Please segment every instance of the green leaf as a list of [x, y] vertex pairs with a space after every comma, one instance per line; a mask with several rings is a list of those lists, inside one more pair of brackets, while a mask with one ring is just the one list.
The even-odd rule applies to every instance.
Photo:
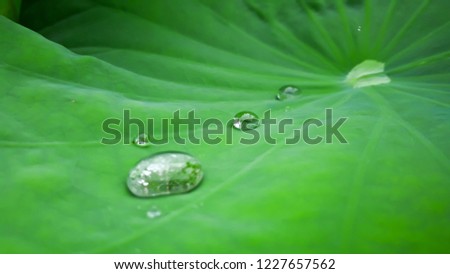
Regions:
[[21, 4], [21, 0], [0, 0], [0, 16], [4, 16], [9, 18], [13, 20], [16, 20], [18, 17]]
[[[0, 116], [1, 201], [0, 252], [7, 253], [450, 253], [450, 247], [450, 147], [449, 44], [448, 1], [289, 1], [181, 1], [69, 1], [44, 0], [23, 2], [20, 25], [0, 16]], [[274, 136], [278, 143], [273, 145], [261, 140], [255, 145], [238, 144], [237, 140], [249, 134], [233, 130], [233, 144], [178, 144], [171, 138], [169, 144], [144, 148], [131, 145], [103, 145], [100, 139], [109, 137], [102, 129], [103, 120], [110, 118], [123, 119], [123, 110], [129, 110], [133, 118], [162, 120], [171, 117], [178, 109], [184, 118], [191, 109], [199, 119], [216, 118], [225, 124], [239, 111], [251, 111], [261, 116], [268, 109], [275, 119], [293, 118], [295, 125]], [[157, 152], [174, 150], [192, 154], [202, 163], [205, 177], [200, 186], [190, 193], [147, 199], [135, 198], [126, 189], [127, 172], [140, 160]], [[340, 129], [348, 144], [342, 144], [333, 136], [333, 143], [287, 145], [283, 143], [306, 119], [317, 118], [325, 123], [327, 108], [333, 109], [333, 123], [341, 117], [349, 118]], [[347, 74], [366, 59], [385, 64], [384, 74], [392, 80], [388, 83], [355, 88], [344, 82]], [[297, 85], [302, 91], [301, 95], [281, 101], [274, 100], [279, 88], [286, 85]], [[325, 134], [324, 127], [311, 126], [311, 135]], [[131, 140], [137, 136], [137, 127], [132, 127]], [[200, 137], [203, 129], [196, 126], [195, 134]], [[161, 126], [156, 123], [155, 132], [161, 134]], [[257, 130], [264, 137], [263, 126]]]

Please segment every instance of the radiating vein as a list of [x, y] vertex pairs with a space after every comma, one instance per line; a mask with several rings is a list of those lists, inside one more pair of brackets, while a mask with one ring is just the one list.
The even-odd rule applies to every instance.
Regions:
[[[246, 36], [250, 39], [254, 41], [258, 44], [263, 47], [284, 59], [293, 62], [297, 63], [299, 65], [318, 71], [326, 71], [326, 70], [320, 67], [314, 66], [306, 62], [304, 62], [296, 58], [293, 58], [293, 56], [290, 56], [285, 53], [280, 51], [271, 45], [264, 42], [257, 38], [253, 35], [247, 31], [242, 28], [241, 28], [235, 24], [230, 24], [230, 26], [238, 32]], [[216, 11], [205, 5], [204, 6], [215, 15], [223, 19], [226, 19], [221, 14]]]
[[365, 0], [364, 11], [364, 25], [365, 29], [362, 34], [363, 35], [362, 48], [367, 50], [368, 49], [369, 49], [370, 44], [372, 41], [372, 37], [374, 26], [371, 24], [373, 23], [372, 18], [372, 12], [374, 11], [373, 4], [372, 0]]
[[396, 11], [398, 0], [391, 0], [389, 3], [387, 14], [385, 17], [375, 40], [376, 41], [375, 45], [374, 52], [379, 52], [381, 47], [383, 44], [388, 28], [392, 23], [392, 19]]
[[[404, 91], [398, 88], [395, 90], [398, 94], [399, 93], [406, 95], [410, 97], [416, 98], [422, 101], [426, 101], [436, 105], [439, 105], [450, 109], [450, 104], [447, 104], [443, 102], [431, 99], [425, 96], [425, 94], [421, 95], [419, 95], [409, 92]], [[450, 94], [449, 95], [450, 97]]]
[[386, 116], [381, 112], [381, 116], [378, 117], [377, 121], [370, 134], [367, 135], [370, 137], [365, 146], [358, 161], [352, 182], [350, 186], [350, 193], [345, 214], [342, 215], [345, 216], [343, 224], [342, 241], [343, 248], [348, 252], [352, 250], [351, 242], [355, 232], [354, 226], [359, 207], [364, 181], [367, 175], [366, 173], [367, 169], [370, 164], [370, 155], [374, 153], [376, 147], [380, 140], [384, 127]]
[[341, 0], [337, 1], [337, 10], [339, 14], [340, 19], [342, 23], [344, 31], [345, 39], [347, 42], [346, 46], [344, 49], [347, 56], [351, 56], [351, 53], [355, 52], [356, 45], [356, 41], [354, 36], [352, 33], [351, 25], [349, 20], [349, 16], [347, 12], [347, 9], [345, 5], [344, 0]]
[[299, 50], [304, 50], [306, 54], [307, 53], [312, 55], [316, 57], [319, 62], [319, 60], [326, 66], [323, 66], [324, 71], [325, 73], [325, 67], [328, 68], [333, 71], [339, 71], [335, 63], [330, 61], [332, 59], [327, 59], [322, 53], [302, 41], [297, 37], [288, 29], [283, 25], [278, 22], [274, 22], [272, 25], [276, 31], [276, 34], [281, 34], [279, 38], [287, 39], [300, 46]]
[[[408, 63], [389, 69], [388, 73], [396, 73], [404, 71], [409, 71], [414, 69], [425, 65], [429, 65], [431, 63], [437, 62], [450, 61], [450, 50], [448, 50], [448, 51], [435, 54], [425, 57], [418, 59], [416, 59]], [[425, 76], [429, 76], [428, 74]]]
[[389, 108], [383, 108], [383, 110], [389, 112], [389, 114], [397, 119], [398, 123], [411, 133], [412, 135], [426, 147], [432, 156], [441, 166], [443, 168], [448, 172], [450, 172], [450, 160], [442, 153], [440, 149], [425, 136], [413, 126], [408, 122], [402, 118], [400, 116], [397, 112], [392, 106], [383, 96], [375, 92], [373, 92], [368, 94], [381, 105], [387, 106]]
[[[175, 62], [179, 62], [184, 64], [193, 65], [207, 69], [214, 69], [221, 70], [218, 72], [223, 72], [232, 73], [240, 75], [244, 75], [252, 78], [257, 77], [271, 78], [275, 78], [279, 80], [283, 80], [292, 79], [292, 77], [299, 77], [299, 76], [311, 79], [323, 80], [326, 79], [335, 79], [337, 78], [332, 76], [308, 72], [299, 70], [295, 70], [273, 64], [273, 71], [266, 71], [262, 72], [239, 69], [232, 67], [228, 67], [215, 65], [214, 67], [211, 67], [211, 64], [208, 64], [191, 59], [181, 59], [177, 57], [170, 56], [152, 52], [151, 53], [136, 49], [130, 48], [117, 48], [109, 46], [103, 46], [99, 48], [102, 48], [110, 50], [104, 53], [125, 52], [130, 52], [144, 55], [150, 57], [157, 56], [161, 58], [167, 59], [167, 61]], [[247, 61], [254, 63], [256, 65], [260, 64], [259, 60], [250, 59]], [[73, 50], [77, 50], [84, 49], [81, 47], [76, 48], [70, 48]], [[246, 60], [246, 57], [239, 56], [239, 58]], [[104, 60], [104, 61], [109, 63], [108, 60]], [[97, 53], [96, 56], [101, 55], [99, 54]], [[88, 47], [91, 48], [97, 48], [95, 47]], [[286, 74], [282, 73], [286, 71]], [[118, 65], [112, 64], [116, 66]]]
[[[300, 1], [301, 6], [306, 12], [312, 24], [316, 29], [320, 35], [318, 38], [316, 35], [316, 39], [320, 40], [322, 43], [324, 47], [329, 49], [331, 54], [338, 62], [342, 62], [342, 54], [336, 43], [332, 38], [329, 33], [318, 19], [315, 13], [305, 4], [304, 0], [297, 0]], [[323, 39], [319, 39], [320, 36]]]
[[419, 18], [421, 16], [425, 9], [428, 5], [430, 1], [431, 0], [424, 0], [416, 11], [409, 17], [408, 21], [407, 21], [390, 41], [383, 50], [384, 55], [388, 55], [389, 52], [398, 44], [400, 40], [404, 35], [406, 31], [410, 29], [410, 28]]
[[425, 35], [420, 37], [414, 41], [404, 48], [399, 50], [393, 55], [389, 58], [389, 62], [394, 62], [398, 60], [408, 53], [412, 51], [417, 50], [418, 47], [422, 45], [430, 42], [431, 37], [432, 37], [447, 29], [450, 24], [450, 21], [438, 27], [432, 31]]

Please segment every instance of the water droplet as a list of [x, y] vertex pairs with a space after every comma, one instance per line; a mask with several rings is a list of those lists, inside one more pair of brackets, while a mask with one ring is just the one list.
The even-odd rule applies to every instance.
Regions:
[[280, 88], [278, 93], [276, 97], [277, 100], [285, 100], [293, 97], [301, 93], [301, 91], [297, 86], [291, 85], [285, 85]]
[[358, 30], [360, 32], [362, 29], [361, 25], [360, 27], [359, 25], [357, 28], [357, 32]]
[[260, 123], [259, 118], [255, 113], [248, 111], [243, 111], [238, 113], [234, 116], [233, 123], [233, 127], [237, 129], [246, 130], [254, 129], [258, 127], [259, 127]]
[[166, 152], [153, 155], [141, 161], [130, 171], [127, 183], [129, 190], [135, 195], [139, 197], [151, 197], [181, 193], [190, 191], [199, 185], [203, 177], [203, 171], [198, 160], [190, 155], [179, 152]]
[[161, 216], [161, 211], [156, 208], [157, 207], [152, 207], [146, 214], [148, 218], [152, 219], [157, 217]]
[[150, 141], [149, 140], [147, 135], [145, 134], [141, 134], [135, 138], [133, 142], [136, 145], [140, 147], [147, 147], [151, 145]]
[[366, 60], [361, 63], [355, 66], [346, 76], [345, 81], [354, 88], [360, 88], [377, 85], [390, 83], [391, 79], [384, 73], [385, 64], [381, 62], [374, 60]]

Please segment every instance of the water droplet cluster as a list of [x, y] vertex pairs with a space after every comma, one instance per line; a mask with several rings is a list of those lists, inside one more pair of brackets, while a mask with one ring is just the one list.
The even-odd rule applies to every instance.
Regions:
[[[140, 197], [154, 197], [182, 193], [187, 192], [197, 187], [200, 183], [204, 175], [202, 168], [198, 160], [191, 155], [180, 152], [166, 152], [153, 155], [141, 161], [130, 171], [127, 183], [128, 188], [133, 195]], [[255, 129], [260, 126], [260, 121], [258, 115], [250, 111], [241, 111], [234, 116], [233, 121], [233, 127], [243, 131]], [[298, 95], [301, 91], [297, 86], [291, 85], [285, 85], [280, 88], [276, 96], [276, 100], [286, 100]], [[141, 134], [134, 139], [133, 143], [137, 146], [142, 147], [146, 147], [150, 146], [150, 142], [146, 134]], [[155, 218], [161, 215], [160, 210], [151, 210], [147, 212], [147, 217], [151, 218]]]

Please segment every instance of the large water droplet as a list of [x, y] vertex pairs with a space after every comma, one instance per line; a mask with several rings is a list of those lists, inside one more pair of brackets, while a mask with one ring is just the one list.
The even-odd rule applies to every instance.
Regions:
[[237, 113], [234, 117], [233, 121], [233, 125], [236, 129], [245, 130], [255, 129], [255, 128], [259, 127], [260, 123], [259, 118], [255, 113], [248, 111], [244, 111]]
[[181, 193], [190, 191], [199, 185], [203, 177], [203, 171], [198, 160], [190, 155], [179, 152], [167, 152], [154, 155], [141, 161], [130, 171], [127, 183], [129, 190], [135, 195], [141, 197], [151, 197]]
[[134, 144], [140, 147], [147, 147], [151, 145], [151, 144], [149, 140], [147, 135], [145, 134], [141, 134], [137, 136], [133, 141]]
[[347, 83], [355, 88], [360, 88], [377, 85], [390, 83], [391, 79], [384, 73], [385, 64], [381, 62], [373, 60], [366, 60], [361, 63], [355, 66], [346, 76], [345, 81]]
[[291, 85], [285, 85], [280, 88], [278, 93], [276, 97], [277, 100], [285, 100], [293, 97], [300, 94], [301, 92], [301, 91], [297, 86]]

